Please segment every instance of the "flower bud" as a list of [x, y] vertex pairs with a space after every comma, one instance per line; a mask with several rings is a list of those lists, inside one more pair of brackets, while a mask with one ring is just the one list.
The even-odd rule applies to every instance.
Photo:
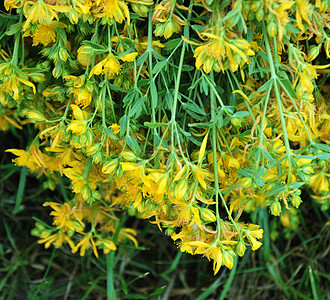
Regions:
[[267, 31], [269, 35], [271, 38], [275, 36], [276, 36], [278, 29], [277, 25], [272, 19], [269, 24], [268, 22], [267, 29]]
[[84, 200], [86, 200], [90, 197], [91, 193], [90, 188], [87, 184], [85, 185], [84, 185], [83, 189], [82, 187], [81, 195]]
[[236, 250], [237, 254], [241, 257], [243, 256], [246, 250], [246, 247], [243, 241], [241, 239], [236, 246]]
[[300, 196], [296, 194], [294, 194], [291, 200], [292, 205], [296, 208], [298, 208], [302, 201]]
[[157, 23], [156, 25], [156, 29], [154, 30], [154, 34], [156, 37], [161, 36], [164, 34], [165, 26], [163, 23]]
[[103, 159], [102, 154], [102, 153], [100, 150], [93, 158], [93, 162], [94, 164], [98, 164], [102, 162], [102, 157]]
[[255, 12], [260, 8], [261, 4], [261, 2], [259, 1], [253, 1], [250, 5], [249, 9], [253, 12]]
[[71, 9], [67, 14], [67, 15], [69, 19], [72, 24], [77, 24], [79, 19], [79, 16], [77, 11], [73, 9]]
[[65, 48], [61, 48], [59, 51], [59, 56], [62, 61], [67, 61], [68, 57], [68, 53], [66, 49]]
[[233, 117], [232, 119], [231, 117], [231, 122], [234, 127], [241, 127], [242, 123], [242, 119], [240, 118]]
[[320, 47], [315, 45], [311, 45], [313, 46], [309, 47], [308, 52], [308, 62], [311, 62], [313, 60], [319, 55]]
[[270, 210], [272, 215], [277, 216], [281, 215], [281, 205], [279, 201], [278, 200], [274, 200], [271, 204], [270, 206]]
[[188, 187], [187, 181], [185, 180], [181, 180], [183, 181], [179, 181], [175, 188], [175, 198], [179, 200], [183, 199], [183, 198], [185, 195], [187, 191]]
[[172, 22], [171, 21], [167, 21], [165, 25], [164, 33], [164, 37], [167, 39], [171, 37], [173, 34], [174, 30], [174, 26]]
[[111, 160], [106, 162], [102, 168], [102, 173], [107, 174], [112, 174], [115, 170], [117, 167], [119, 162], [118, 159], [113, 159]]
[[21, 112], [24, 113], [27, 117], [33, 121], [37, 122], [41, 122], [46, 120], [46, 119], [43, 114], [36, 110], [30, 109], [26, 109]]
[[137, 161], [137, 157], [135, 155], [132, 151], [128, 151], [126, 150], [121, 152], [121, 157], [126, 161], [133, 162]]
[[66, 234], [70, 237], [72, 237], [73, 236], [75, 231], [69, 228], [68, 228], [66, 232]]
[[212, 210], [205, 208], [200, 208], [200, 212], [202, 219], [203, 219], [208, 222], [214, 222], [216, 221], [216, 217], [214, 213], [213, 214]]
[[51, 232], [46, 230], [44, 232], [43, 230], [40, 234], [40, 238], [44, 239], [45, 238], [49, 237], [51, 234]]
[[232, 269], [232, 268], [234, 264], [235, 253], [231, 248], [230, 250], [224, 251], [223, 254], [223, 263], [227, 268]]
[[264, 19], [265, 13], [263, 8], [260, 8], [256, 13], [256, 18], [258, 22], [260, 22]]

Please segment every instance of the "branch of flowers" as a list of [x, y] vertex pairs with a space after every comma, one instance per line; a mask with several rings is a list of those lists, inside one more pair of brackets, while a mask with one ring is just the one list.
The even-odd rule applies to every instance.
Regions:
[[[217, 165], [217, 136], [216, 113], [216, 102], [215, 97], [216, 95], [213, 89], [210, 92], [211, 107], [212, 133], [212, 145], [213, 157], [214, 175], [214, 179], [216, 208], [217, 230], [217, 240], [220, 240], [221, 226], [220, 210], [219, 203], [219, 195], [227, 213], [228, 217], [231, 221], [237, 230], [238, 232], [238, 225], [232, 217], [226, 203], [221, 191], [219, 187], [219, 183]], [[210, 74], [213, 81], [214, 76], [213, 69]]]
[[291, 178], [291, 171], [292, 165], [291, 160], [292, 154], [289, 141], [288, 136], [286, 129], [285, 119], [284, 119], [282, 103], [278, 83], [278, 77], [276, 73], [273, 60], [267, 32], [264, 21], [263, 24], [263, 33], [265, 38], [264, 39], [266, 47], [268, 59], [271, 71], [271, 77], [274, 81], [273, 85], [275, 92], [278, 109], [280, 116], [281, 125], [283, 133], [284, 142], [286, 151], [286, 155], [288, 158], [288, 177], [287, 184], [290, 184]]

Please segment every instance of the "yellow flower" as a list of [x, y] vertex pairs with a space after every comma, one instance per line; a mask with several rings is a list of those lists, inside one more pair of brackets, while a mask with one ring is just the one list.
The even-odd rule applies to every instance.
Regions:
[[98, 239], [95, 244], [100, 248], [104, 248], [103, 249], [104, 254], [106, 254], [110, 252], [111, 251], [115, 251], [117, 248], [114, 242], [109, 238], [98, 238]]
[[305, 30], [304, 26], [302, 22], [302, 19], [306, 21], [310, 27], [312, 24], [310, 20], [309, 21], [309, 16], [312, 12], [312, 7], [307, 1], [303, 0], [296, 0], [296, 18], [297, 24], [299, 28], [303, 33]]
[[204, 190], [207, 189], [207, 182], [205, 181], [211, 181], [213, 180], [212, 175], [208, 170], [202, 169], [197, 167], [193, 167], [193, 170], [195, 178], [196, 178], [200, 185]]
[[127, 27], [130, 23], [130, 16], [128, 7], [126, 3], [122, 1], [118, 0], [105, 0], [100, 3], [92, 12], [95, 17], [100, 18], [107, 17], [105, 18], [115, 19], [116, 22], [121, 23], [126, 19], [127, 21]]
[[55, 29], [57, 25], [55, 22], [51, 22], [53, 23], [50, 25], [38, 25], [37, 30], [32, 34], [33, 42], [33, 46], [35, 46], [42, 42], [43, 46], [47, 46], [49, 43], [54, 42], [56, 41]]
[[83, 134], [86, 130], [87, 123], [88, 117], [88, 112], [82, 110], [76, 105], [71, 105], [72, 111], [73, 109], [73, 114], [76, 119], [77, 120], [72, 120], [70, 124], [68, 125], [67, 130], [70, 130], [77, 135], [79, 135]]
[[119, 133], [120, 131], [120, 125], [119, 125], [115, 123], [111, 125], [110, 128], [115, 135]]
[[[36, 93], [36, 89], [33, 83], [30, 82], [25, 74], [21, 72], [17, 73], [17, 66], [14, 65], [10, 62], [6, 62], [1, 64], [0, 65], [0, 87], [1, 91], [10, 95], [16, 100], [19, 100], [20, 96], [20, 90], [18, 89], [22, 88], [21, 83], [28, 86], [32, 88], [34, 94]], [[23, 75], [25, 77], [22, 77], [22, 73]]]
[[86, 249], [93, 248], [93, 252], [96, 257], [98, 258], [98, 253], [95, 242], [94, 241], [92, 232], [87, 233], [89, 234], [84, 234], [84, 236], [78, 244], [72, 249], [72, 253], [76, 253], [80, 246], [80, 256], [84, 256], [86, 251]]
[[25, 22], [22, 30], [25, 32], [30, 24], [31, 23], [40, 23], [38, 24], [48, 23], [49, 25], [54, 18], [58, 20], [59, 20], [57, 13], [60, 12], [65, 13], [70, 11], [71, 7], [68, 6], [52, 5], [47, 4], [43, 1], [27, 1], [24, 3], [23, 10], [24, 14], [27, 18]]
[[262, 244], [262, 243], [256, 240], [253, 236], [249, 235], [248, 238], [250, 241], [252, 245], [252, 250], [254, 251], [258, 249]]
[[91, 76], [95, 74], [95, 75], [104, 74], [110, 77], [116, 75], [117, 75], [120, 73], [121, 67], [120, 65], [114, 56], [111, 53], [111, 55], [104, 59], [92, 68], [91, 72], [90, 73], [89, 78], [91, 78]]
[[314, 192], [329, 192], [329, 181], [325, 173], [323, 172], [319, 172], [311, 176], [311, 181], [310, 185], [312, 188]]

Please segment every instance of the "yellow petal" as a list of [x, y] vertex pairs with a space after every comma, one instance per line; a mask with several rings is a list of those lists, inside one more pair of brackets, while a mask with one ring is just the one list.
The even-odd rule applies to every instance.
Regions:
[[199, 152], [198, 165], [200, 164], [202, 159], [204, 156], [206, 148], [208, 136], [208, 133], [207, 133], [204, 138]]
[[134, 53], [130, 53], [120, 57], [118, 58], [125, 62], [133, 62], [138, 54], [138, 52], [132, 52]]

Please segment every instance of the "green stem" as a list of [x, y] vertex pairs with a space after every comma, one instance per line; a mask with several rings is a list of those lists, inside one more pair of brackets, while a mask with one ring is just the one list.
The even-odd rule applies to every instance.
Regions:
[[291, 159], [292, 154], [291, 152], [290, 143], [288, 137], [283, 111], [282, 101], [278, 84], [278, 77], [276, 73], [273, 60], [269, 42], [266, 28], [264, 22], [263, 25], [263, 31], [265, 39], [265, 43], [267, 51], [268, 58], [271, 71], [271, 77], [274, 81], [274, 87], [278, 109], [280, 117], [281, 125], [283, 133], [284, 142], [286, 150], [286, 155], [288, 158], [288, 163], [289, 167], [288, 172], [288, 177], [287, 184], [290, 184], [291, 178], [291, 166], [292, 168]]
[[225, 108], [225, 106], [220, 96], [216, 90], [214, 84], [209, 80], [208, 76], [203, 73], [203, 76], [206, 80], [211, 88], [212, 91], [218, 100], [221, 107], [224, 108]]
[[[185, 53], [185, 48], [186, 44], [184, 43], [183, 43], [181, 52], [177, 75], [175, 84], [175, 88], [173, 100], [173, 106], [172, 110], [171, 123], [174, 123], [175, 121], [177, 108], [178, 100], [179, 89], [180, 85], [180, 81], [184, 59]], [[184, 34], [187, 35], [188, 28], [186, 26], [184, 29]]]
[[[152, 27], [153, 29], [152, 22], [152, 14], [153, 14], [152, 10], [149, 11], [148, 26], [148, 45], [147, 49], [148, 55], [149, 68], [150, 84], [149, 89], [150, 89], [151, 83], [154, 80], [153, 75], [152, 56], [153, 51], [152, 44], [153, 39], [152, 36]], [[154, 102], [154, 96], [152, 92], [150, 91], [151, 99], [151, 113], [152, 113], [151, 117], [152, 123], [156, 123], [156, 119], [155, 108], [153, 104]], [[157, 132], [157, 130], [155, 127], [154, 130], [154, 136]], [[156, 145], [155, 144], [155, 139], [154, 142], [154, 149]]]

